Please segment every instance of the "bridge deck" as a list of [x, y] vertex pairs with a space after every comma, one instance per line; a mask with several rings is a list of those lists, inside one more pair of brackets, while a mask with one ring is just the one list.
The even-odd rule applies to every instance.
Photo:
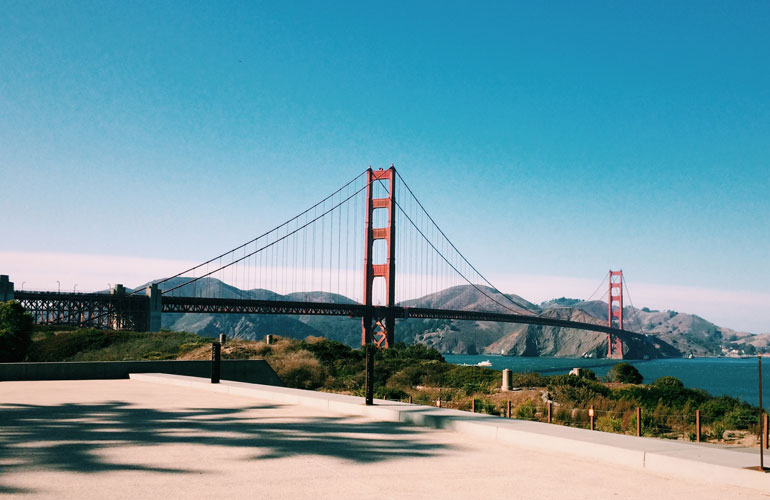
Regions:
[[[316, 315], [362, 317], [366, 314], [384, 315], [389, 310], [396, 318], [409, 319], [439, 319], [502, 322], [567, 328], [610, 333], [626, 340], [645, 341], [647, 336], [626, 330], [620, 330], [603, 325], [531, 315], [476, 311], [452, 310], [397, 306], [389, 308], [382, 306], [367, 306], [356, 303], [331, 303], [313, 302], [168, 296], [163, 296], [161, 306], [162, 313], [251, 314]], [[148, 297], [137, 295], [86, 294], [24, 291], [18, 291], [16, 297], [24, 307], [38, 317], [45, 315], [58, 319], [62, 322], [88, 322], [97, 319], [99, 324], [109, 325], [108, 317], [118, 315], [129, 318], [128, 326], [141, 322], [133, 317], [148, 314]]]

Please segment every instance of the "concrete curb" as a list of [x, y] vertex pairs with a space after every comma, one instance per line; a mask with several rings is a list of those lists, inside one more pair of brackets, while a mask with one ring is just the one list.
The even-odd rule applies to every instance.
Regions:
[[702, 483], [736, 486], [770, 492], [770, 475], [744, 469], [758, 464], [758, 457], [750, 454], [690, 443], [599, 432], [542, 423], [503, 418], [454, 410], [380, 400], [375, 400], [375, 406], [365, 406], [361, 397], [246, 383], [223, 381], [219, 384], [211, 384], [208, 379], [166, 374], [129, 374], [131, 380], [187, 387], [240, 396], [276, 403], [301, 405], [351, 415], [363, 416], [382, 421], [398, 422], [446, 430], [545, 452], [568, 454], [582, 460], [598, 461], [647, 471], [664, 477], [685, 479]]

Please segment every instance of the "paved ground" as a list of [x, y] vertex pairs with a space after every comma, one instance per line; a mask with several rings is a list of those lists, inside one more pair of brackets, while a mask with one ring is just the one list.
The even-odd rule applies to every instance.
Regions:
[[97, 381], [0, 382], [0, 494], [31, 498], [228, 498], [488, 498], [587, 499], [622, 498], [653, 500], [673, 498], [733, 499], [770, 498], [770, 493], [702, 485], [654, 476], [638, 469], [614, 468], [481, 440], [451, 432], [380, 422], [300, 406], [268, 404], [241, 397], [128, 380]]

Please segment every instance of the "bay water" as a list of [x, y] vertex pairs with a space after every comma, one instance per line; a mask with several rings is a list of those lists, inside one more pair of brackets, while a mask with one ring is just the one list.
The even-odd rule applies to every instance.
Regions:
[[[575, 367], [588, 368], [594, 371], [599, 378], [603, 378], [614, 365], [620, 362], [630, 363], [636, 367], [644, 378], [644, 383], [650, 383], [662, 376], [672, 376], [681, 380], [686, 387], [702, 389], [715, 396], [728, 395], [745, 401], [753, 405], [758, 405], [759, 400], [758, 383], [758, 358], [695, 358], [691, 359], [675, 358], [648, 360], [617, 360], [552, 357], [524, 357], [477, 355], [451, 355], [447, 354], [443, 356], [449, 363], [474, 365], [487, 359], [495, 370], [510, 369], [514, 372], [536, 372], [546, 375], [565, 374]], [[770, 406], [770, 358], [763, 360], [763, 403], [765, 407]]]

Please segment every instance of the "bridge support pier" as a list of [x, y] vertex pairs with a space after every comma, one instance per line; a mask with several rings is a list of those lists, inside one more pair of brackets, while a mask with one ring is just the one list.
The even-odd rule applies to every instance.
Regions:
[[14, 300], [14, 283], [9, 281], [9, 275], [0, 275], [0, 302], [4, 302]]
[[149, 332], [156, 332], [160, 331], [161, 327], [162, 295], [156, 282], [146, 287], [146, 293], [148, 297], [147, 330]]

